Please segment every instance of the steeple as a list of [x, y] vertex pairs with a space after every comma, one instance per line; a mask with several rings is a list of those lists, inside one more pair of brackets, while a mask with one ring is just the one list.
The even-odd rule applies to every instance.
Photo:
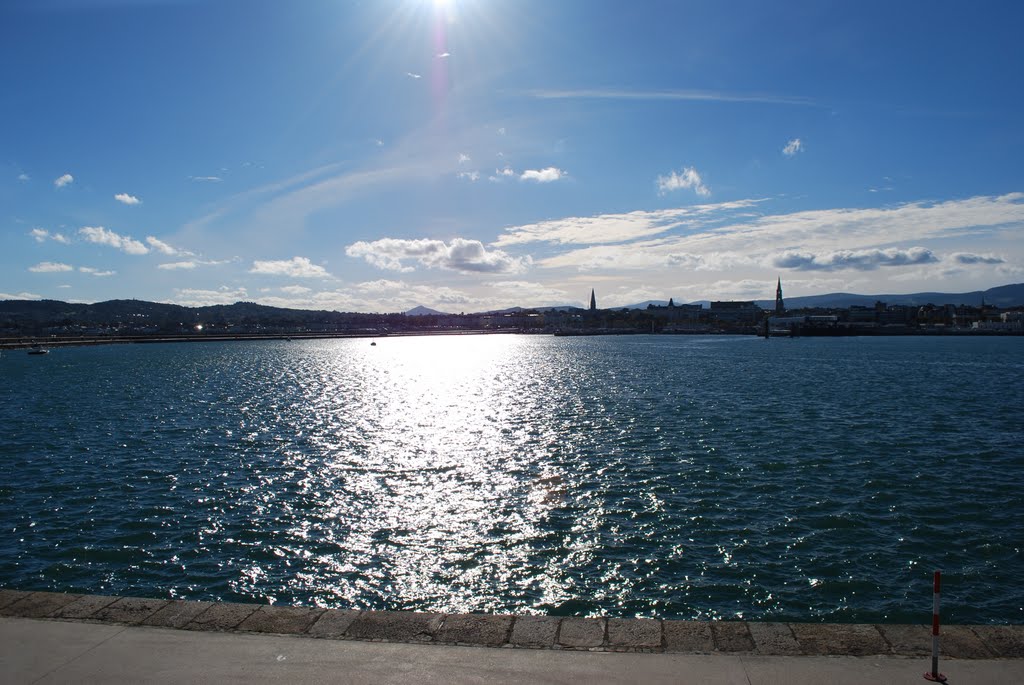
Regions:
[[782, 316], [785, 311], [781, 283], [781, 277], [779, 277], [777, 285], [775, 308], [775, 316]]
[[597, 307], [596, 306], [596, 297], [594, 289], [592, 290], [590, 301], [590, 305], [589, 307], [590, 311], [596, 311]]

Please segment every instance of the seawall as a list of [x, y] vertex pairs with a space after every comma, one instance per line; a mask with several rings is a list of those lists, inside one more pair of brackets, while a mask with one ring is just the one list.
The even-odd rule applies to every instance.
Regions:
[[[930, 626], [898, 624], [840, 624], [559, 617], [345, 610], [305, 607], [37, 592], [0, 589], [0, 616], [174, 628], [183, 630], [282, 634], [334, 640], [354, 640], [505, 648], [703, 654], [752, 654], [766, 656], [894, 656], [923, 657], [931, 654]], [[942, 627], [941, 647], [944, 658], [969, 659], [1024, 658], [1024, 625], [959, 625]]]

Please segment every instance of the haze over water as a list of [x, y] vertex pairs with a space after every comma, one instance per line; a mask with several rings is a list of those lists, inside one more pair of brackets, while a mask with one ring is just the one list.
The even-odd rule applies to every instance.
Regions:
[[1024, 620], [1024, 593], [1019, 582], [1024, 536], [1024, 340], [1017, 338], [873, 338], [764, 340], [747, 337], [642, 336], [579, 338], [504, 335], [343, 340], [110, 346], [60, 349], [43, 358], [6, 352], [0, 360], [0, 587], [364, 608], [695, 618], [928, 622], [931, 571], [944, 569], [944, 622], [1019, 622]]

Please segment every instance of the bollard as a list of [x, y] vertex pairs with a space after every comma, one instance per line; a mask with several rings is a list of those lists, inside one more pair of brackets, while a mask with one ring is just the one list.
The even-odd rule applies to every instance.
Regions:
[[924, 678], [929, 681], [945, 683], [948, 677], [938, 672], [939, 643], [939, 615], [940, 593], [941, 571], [936, 570], [934, 574], [933, 589], [932, 645], [932, 650], [931, 671], [924, 674]]

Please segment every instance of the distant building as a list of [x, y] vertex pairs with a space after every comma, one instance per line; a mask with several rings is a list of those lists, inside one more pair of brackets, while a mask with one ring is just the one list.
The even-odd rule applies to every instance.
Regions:
[[775, 316], [780, 317], [784, 315], [785, 311], [781, 283], [781, 277], [778, 278], [775, 305]]
[[595, 291], [596, 290], [592, 289], [589, 308], [590, 311], [596, 311], [597, 307], [596, 304], [596, 298]]

